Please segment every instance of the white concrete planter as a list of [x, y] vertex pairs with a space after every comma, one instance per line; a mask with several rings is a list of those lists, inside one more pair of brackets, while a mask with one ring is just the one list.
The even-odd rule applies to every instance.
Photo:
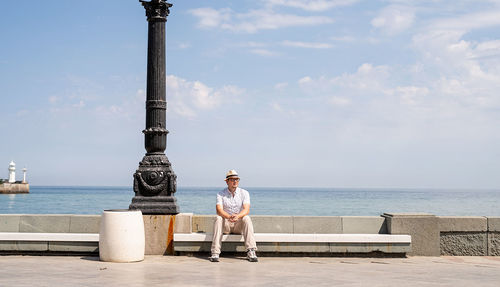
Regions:
[[101, 261], [114, 262], [135, 262], [144, 260], [145, 248], [145, 241], [144, 224], [141, 210], [105, 210], [101, 217], [99, 237], [99, 253]]

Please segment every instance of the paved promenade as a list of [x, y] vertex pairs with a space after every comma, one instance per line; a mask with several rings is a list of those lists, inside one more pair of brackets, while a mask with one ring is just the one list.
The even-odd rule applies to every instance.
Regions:
[[304, 257], [261, 257], [259, 263], [251, 263], [239, 257], [222, 257], [220, 263], [212, 263], [204, 258], [178, 256], [174, 257], [158, 256], [147, 256], [145, 261], [138, 263], [111, 263], [101, 262], [95, 257], [9, 256], [0, 256], [0, 286], [161, 286], [315, 286], [500, 286], [500, 257], [421, 257], [399, 258], [326, 258]]

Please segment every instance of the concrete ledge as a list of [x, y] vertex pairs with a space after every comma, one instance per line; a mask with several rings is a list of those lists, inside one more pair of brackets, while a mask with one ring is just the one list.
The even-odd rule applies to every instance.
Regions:
[[342, 233], [347, 234], [388, 234], [386, 223], [384, 218], [380, 216], [342, 216]]
[[[387, 227], [385, 223], [385, 218], [378, 216], [285, 216], [272, 216], [250, 215], [256, 233], [313, 233], [324, 234], [331, 233], [340, 234], [344, 233], [361, 234], [375, 234], [379, 233], [383, 234], [387, 233]], [[213, 233], [213, 225], [216, 215], [192, 215], [192, 232]], [[176, 228], [176, 233], [179, 233]]]
[[[294, 233], [294, 220], [292, 216], [276, 216], [254, 215], [250, 215], [254, 228], [255, 233]], [[192, 220], [192, 232], [213, 233], [213, 225], [217, 215], [193, 215]], [[304, 232], [302, 233], [307, 233], [306, 224], [300, 224], [295, 228]], [[310, 221], [308, 225], [320, 226], [314, 224], [314, 221]], [[310, 218], [309, 216], [304, 218]]]
[[48, 247], [48, 243], [46, 240], [45, 242], [41, 241], [19, 241], [17, 242], [16, 243], [16, 251], [41, 252], [46, 252], [49, 250]]
[[99, 242], [99, 234], [85, 233], [38, 233], [16, 232], [0, 232], [0, 241], [33, 241], [31, 242], [40, 241], [53, 241], [76, 242]]
[[[302, 234], [304, 233], [308, 234], [312, 234], [316, 233], [319, 234], [342, 233], [342, 218], [339, 216], [295, 216], [289, 217], [292, 221], [293, 229], [290, 233]], [[276, 230], [273, 232], [282, 232], [277, 230]], [[263, 232], [261, 231], [255, 231], [258, 232]]]
[[[398, 243], [411, 244], [411, 236], [407, 235], [367, 234], [296, 234], [274, 233], [255, 233], [256, 242], [295, 242], [300, 243], [304, 242], [317, 243], [329, 242], [342, 243], [385, 243], [389, 244], [394, 243]], [[174, 234], [174, 242], [186, 241], [189, 242], [211, 242], [214, 234], [204, 233], [192, 233], [190, 234]], [[224, 234], [222, 238], [222, 242], [243, 242], [243, 236], [239, 234]]]
[[292, 216], [266, 216], [254, 215], [250, 217], [252, 221], [255, 233], [294, 233], [294, 224]]
[[488, 226], [488, 231], [493, 232], [500, 232], [500, 217], [489, 217], [487, 218]]
[[83, 253], [94, 253], [98, 252], [99, 238], [99, 234], [93, 233], [41, 233], [19, 232], [0, 232], [0, 252], [55, 252], [72, 253], [76, 252]]
[[382, 252], [388, 254], [399, 254], [404, 255], [411, 251], [411, 247], [410, 244], [404, 243], [393, 243], [389, 244], [385, 243], [329, 243], [330, 253], [334, 253], [349, 254], [349, 253], [356, 254], [366, 254], [376, 252]]
[[35, 215], [37, 216], [29, 215], [21, 215], [20, 219], [19, 228], [19, 232], [30, 232], [53, 233], [65, 233], [69, 232], [70, 228], [70, 215]]
[[[305, 254], [305, 256], [324, 255], [332, 255], [337, 254], [342, 256], [359, 255], [368, 255], [380, 252], [387, 254], [398, 255], [402, 256], [411, 250], [408, 244], [393, 243], [395, 244], [371, 243], [313, 243], [305, 242], [301, 243], [293, 242], [263, 242], [258, 244], [258, 253], [269, 253], [273, 255], [280, 256], [290, 254]], [[207, 253], [211, 251], [211, 242], [201, 242], [194, 244], [191, 242], [177, 242], [175, 245], [175, 251], [179, 254]], [[221, 252], [246, 252], [245, 247], [243, 243], [239, 242], [225, 242], [221, 247]]]
[[101, 215], [70, 215], [70, 222], [69, 233], [99, 233]]
[[[256, 233], [255, 236], [259, 252], [280, 253], [337, 253], [348, 254], [346, 253], [365, 254], [375, 252], [379, 252], [395, 254], [403, 254], [411, 251], [411, 237], [407, 235], [356, 234], [295, 234], [273, 233]], [[176, 252], [209, 252], [211, 247], [212, 234], [198, 233], [190, 234], [174, 234], [174, 241], [175, 243], [174, 248]], [[222, 252], [246, 252], [242, 235], [232, 234], [227, 235], [223, 235]]]
[[192, 232], [213, 232], [213, 226], [216, 216], [214, 215], [193, 215], [192, 220]]
[[462, 217], [458, 216], [438, 216], [439, 228], [440, 232], [486, 232], [488, 229], [488, 220], [486, 217], [476, 216], [466, 216]]
[[0, 241], [0, 251], [17, 251], [17, 246], [16, 241]]
[[408, 234], [412, 236], [412, 250], [407, 254], [414, 256], [440, 256], [440, 234], [438, 225], [438, 218], [432, 214], [420, 213], [384, 213], [384, 216], [387, 220], [387, 229], [390, 234]]
[[98, 252], [99, 244], [98, 242], [48, 242], [48, 247], [49, 251], [60, 252], [73, 252], [92, 253], [96, 253]]
[[22, 216], [18, 215], [0, 215], [0, 232], [19, 232], [20, 217]]
[[99, 233], [100, 215], [71, 215], [67, 214], [55, 215], [5, 214], [0, 215], [0, 232], [24, 232], [59, 233]]
[[192, 225], [192, 221], [193, 213], [180, 213], [175, 216], [174, 231], [174, 233], [191, 233], [193, 228]]

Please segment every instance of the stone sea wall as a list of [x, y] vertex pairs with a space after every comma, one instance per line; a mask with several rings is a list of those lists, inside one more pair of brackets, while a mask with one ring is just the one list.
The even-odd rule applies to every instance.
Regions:
[[[406, 255], [425, 256], [453, 255], [458, 256], [500, 256], [500, 217], [487, 217], [437, 216], [429, 214], [386, 213], [380, 216], [273, 216], [255, 215], [251, 216], [256, 233], [294, 233], [349, 234], [407, 234], [412, 236], [411, 251]], [[160, 216], [144, 215], [146, 242], [146, 254], [172, 254], [173, 242], [171, 231], [175, 233], [212, 233], [215, 215], [206, 215], [180, 214], [176, 216]], [[64, 233], [99, 233], [100, 215], [36, 215], [24, 214], [22, 215], [0, 215], [0, 232]], [[98, 253], [98, 243], [60, 242], [36, 242], [0, 241], [0, 253], [59, 252]], [[297, 245], [296, 249], [305, 248]], [[206, 252], [204, 248], [198, 250]]]

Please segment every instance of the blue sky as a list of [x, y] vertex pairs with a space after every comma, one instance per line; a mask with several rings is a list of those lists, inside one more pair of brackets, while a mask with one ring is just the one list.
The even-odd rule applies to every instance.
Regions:
[[[241, 186], [263, 186], [457, 188], [500, 188], [500, 67], [500, 1], [304, 0], [172, 1], [173, 5], [167, 24], [167, 126], [169, 130], [167, 154], [178, 177], [178, 186], [221, 186], [227, 169], [237, 169], [242, 177]], [[6, 178], [9, 160], [15, 160], [19, 169], [26, 166], [30, 183], [34, 185], [131, 185], [133, 174], [144, 153], [142, 130], [145, 122], [145, 102], [147, 26], [144, 10], [137, 0], [46, 1], [3, 1], [0, 13], [0, 130], [0, 161], [5, 167], [2, 177]]]

